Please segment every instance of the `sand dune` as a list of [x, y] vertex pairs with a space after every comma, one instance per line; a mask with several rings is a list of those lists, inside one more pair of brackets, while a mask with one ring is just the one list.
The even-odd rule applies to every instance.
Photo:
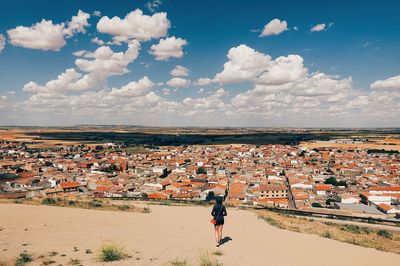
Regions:
[[[199, 249], [207, 249], [211, 252], [216, 250], [209, 213], [211, 209], [204, 207], [192, 207], [150, 206], [152, 212], [148, 214], [89, 210], [70, 208], [8, 204], [0, 204], [0, 261], [12, 259], [25, 249], [37, 255], [46, 254], [51, 250], [67, 256], [63, 257], [59, 255], [51, 258], [64, 265], [72, 258], [79, 258], [83, 265], [102, 265], [94, 260], [95, 255], [84, 253], [87, 248], [95, 252], [102, 244], [110, 241], [122, 244], [133, 257], [128, 260], [107, 265], [162, 265], [172, 259], [185, 259], [195, 266]], [[400, 256], [375, 250], [338, 242], [333, 240], [278, 229], [257, 218], [252, 212], [228, 209], [229, 214], [224, 231], [224, 236], [229, 236], [232, 240], [220, 247], [224, 255], [217, 258], [225, 265], [376, 265], [399, 265]], [[73, 251], [76, 246], [80, 251]]]

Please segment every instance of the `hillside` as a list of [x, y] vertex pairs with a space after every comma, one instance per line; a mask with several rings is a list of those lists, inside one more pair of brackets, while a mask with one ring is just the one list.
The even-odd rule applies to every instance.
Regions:
[[[103, 243], [114, 242], [122, 245], [133, 258], [112, 265], [164, 265], [169, 261], [175, 259], [187, 260], [191, 265], [195, 265], [199, 252], [206, 249], [211, 253], [217, 249], [214, 245], [213, 232], [208, 207], [176, 206], [150, 206], [152, 213], [131, 213], [56, 207], [13, 204], [0, 204], [0, 262], [10, 261], [26, 249], [36, 257], [54, 251], [59, 254], [51, 258], [58, 264], [66, 265], [71, 258], [78, 258], [83, 265], [102, 265], [94, 260], [95, 254]], [[219, 248], [224, 254], [216, 258], [225, 265], [377, 265], [398, 265], [399, 255], [361, 247], [315, 236], [287, 231], [272, 226], [248, 211], [227, 209], [229, 214], [223, 234], [232, 239]], [[40, 265], [40, 259], [36, 259], [31, 265]], [[87, 249], [92, 250], [94, 254], [86, 254]]]

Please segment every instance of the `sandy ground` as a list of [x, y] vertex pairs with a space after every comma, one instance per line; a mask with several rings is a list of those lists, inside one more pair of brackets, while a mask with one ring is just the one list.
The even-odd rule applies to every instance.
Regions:
[[[125, 261], [106, 265], [163, 265], [171, 259], [185, 259], [195, 266], [199, 251], [206, 248], [211, 252], [215, 251], [212, 226], [210, 222], [209, 207], [194, 207], [150, 206], [151, 210], [149, 214], [139, 213], [100, 211], [58, 207], [11, 204], [0, 204], [0, 261], [10, 260], [26, 249], [37, 256], [55, 250], [60, 254], [51, 258], [59, 264], [66, 265], [71, 258], [79, 258], [83, 265], [102, 265], [94, 260], [96, 254], [86, 254], [85, 250], [90, 249], [96, 252], [102, 244], [112, 241], [124, 246], [133, 257]], [[367, 265], [399, 265], [400, 256], [393, 254], [343, 243], [313, 235], [302, 234], [278, 229], [257, 218], [252, 212], [229, 209], [223, 234], [233, 239], [219, 248], [225, 254], [217, 259], [225, 265]], [[80, 251], [73, 251], [76, 246]], [[29, 265], [41, 264], [37, 262]], [[65, 258], [59, 255], [65, 254]]]

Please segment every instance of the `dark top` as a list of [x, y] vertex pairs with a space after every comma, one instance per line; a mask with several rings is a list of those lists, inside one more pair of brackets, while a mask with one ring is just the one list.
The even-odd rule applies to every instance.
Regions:
[[213, 208], [211, 214], [214, 218], [216, 221], [216, 225], [220, 225], [224, 224], [224, 216], [228, 215], [226, 209], [224, 205], [220, 205], [216, 204]]

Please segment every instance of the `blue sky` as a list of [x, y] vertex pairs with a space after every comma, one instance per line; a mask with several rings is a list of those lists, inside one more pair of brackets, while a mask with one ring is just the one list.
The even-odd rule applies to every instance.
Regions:
[[[5, 39], [5, 45], [0, 54], [0, 102], [1, 124], [42, 125], [53, 125], [88, 123], [95, 124], [107, 123], [163, 125], [212, 126], [399, 126], [399, 114], [395, 113], [400, 97], [400, 36], [399, 1], [190, 1], [178, 0], [144, 1], [72, 1], [31, 1], [13, 1], [3, 0], [0, 4], [0, 33]], [[78, 58], [72, 54], [80, 49], [91, 53], [101, 46], [109, 46], [114, 53], [126, 51], [128, 43], [136, 39], [141, 43], [138, 55], [127, 64], [128, 73], [110, 74], [93, 85], [82, 89], [58, 89], [56, 94], [47, 89], [23, 90], [26, 84], [33, 81], [37, 86], [42, 86], [70, 68], [74, 68], [83, 75], [87, 73], [74, 64]], [[230, 49], [241, 46], [241, 52], [259, 53], [271, 57], [271, 65], [280, 63], [272, 61], [281, 56], [297, 55], [301, 58], [300, 67], [282, 71], [298, 71], [302, 74], [276, 84], [268, 76], [266, 81], [260, 81], [261, 72], [235, 81], [228, 79], [235, 75], [244, 73], [248, 58], [238, 58], [241, 65], [228, 69], [223, 65], [229, 61], [227, 56]], [[170, 25], [165, 34], [144, 41], [133, 35], [121, 43], [111, 43], [115, 35], [99, 28], [98, 23], [104, 16], [122, 18], [137, 9], [142, 10], [144, 16], [152, 16], [165, 12]], [[64, 36], [65, 44], [57, 50], [28, 47], [24, 44], [16, 44], [17, 39], [32, 43], [40, 40], [40, 36], [33, 40], [27, 40], [23, 33], [11, 31], [19, 26], [30, 28], [44, 19], [56, 24], [65, 23], [65, 30], [72, 16], [77, 16], [78, 10], [90, 15], [82, 29]], [[120, 102], [113, 98], [114, 106], [99, 105], [88, 108], [85, 100], [89, 93], [97, 93], [94, 97], [103, 97], [114, 88], [118, 89], [131, 82], [141, 80], [145, 75], [153, 82], [140, 97], [132, 97], [131, 102]], [[151, 46], [173, 36], [187, 42], [178, 49], [184, 54], [159, 60], [150, 52]], [[172, 77], [170, 72], [177, 64], [190, 70], [189, 75], [177, 77], [188, 81], [185, 86], [171, 86], [166, 84]], [[259, 36], [266, 25], [274, 19], [287, 23], [285, 29], [277, 34]], [[210, 78], [209, 84], [200, 86], [195, 82], [200, 78]], [[312, 26], [324, 23], [325, 29], [318, 31], [311, 31]], [[297, 93], [306, 86], [313, 86], [313, 92]], [[100, 112], [104, 115], [98, 118], [90, 116], [90, 112]], [[322, 82], [315, 73], [323, 73], [327, 78]], [[96, 37], [103, 41], [102, 45], [90, 41]], [[224, 72], [224, 81], [215, 77]], [[152, 11], [147, 6], [149, 2], [155, 4]], [[340, 90], [335, 82], [346, 84]], [[338, 100], [325, 98], [341, 95]], [[132, 102], [141, 102], [136, 106], [131, 106]], [[145, 97], [152, 98], [147, 105]], [[270, 72], [266, 65], [263, 73]], [[279, 75], [289, 76], [279, 70]], [[377, 81], [382, 81], [375, 86], [370, 86]], [[376, 117], [371, 117], [371, 113], [376, 111]], [[102, 15], [93, 15], [96, 10]], [[255, 68], [264, 68], [256, 63]], [[376, 108], [384, 105], [388, 108]]]

